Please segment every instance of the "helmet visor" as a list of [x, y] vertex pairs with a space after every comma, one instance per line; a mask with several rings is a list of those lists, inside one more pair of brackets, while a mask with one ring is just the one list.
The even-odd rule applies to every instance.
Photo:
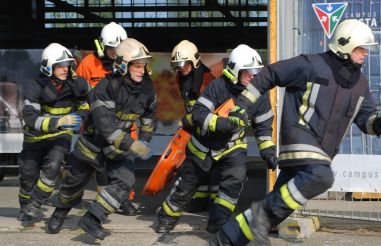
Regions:
[[261, 68], [251, 68], [249, 69], [241, 69], [241, 71], [247, 71], [250, 75], [254, 75], [258, 74], [261, 70]]
[[365, 44], [358, 46], [368, 50], [370, 52], [377, 52], [379, 51], [379, 47], [378, 43], [367, 43], [369, 44]]
[[71, 66], [75, 65], [75, 61], [72, 59], [68, 60], [66, 60], [58, 62], [53, 64], [53, 66]]
[[183, 68], [186, 64], [190, 64], [190, 61], [184, 60], [186, 61], [172, 61], [171, 63], [171, 67], [174, 69], [179, 69]]

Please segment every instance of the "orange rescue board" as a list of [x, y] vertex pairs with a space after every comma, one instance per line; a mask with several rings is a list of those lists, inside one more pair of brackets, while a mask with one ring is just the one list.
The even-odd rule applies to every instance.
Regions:
[[[191, 134], [184, 130], [179, 128], [167, 145], [161, 156], [152, 172], [145, 185], [142, 192], [143, 195], [152, 196], [166, 188], [166, 187], [172, 180], [176, 176], [177, 172], [186, 158], [185, 152], [186, 146], [191, 137]], [[223, 117], [227, 117], [232, 108], [235, 106], [234, 100], [230, 99], [218, 107], [214, 112]]]

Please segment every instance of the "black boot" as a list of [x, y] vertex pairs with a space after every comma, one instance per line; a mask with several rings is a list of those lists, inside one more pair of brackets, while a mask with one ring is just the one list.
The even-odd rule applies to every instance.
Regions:
[[253, 233], [254, 238], [253, 243], [253, 245], [269, 246], [271, 243], [269, 238], [269, 234], [270, 230], [271, 229], [273, 224], [272, 220], [273, 220], [269, 213], [264, 209], [263, 202], [258, 202], [260, 203], [253, 203], [251, 207], [251, 209], [253, 213], [253, 220], [252, 225], [253, 227], [251, 229]]
[[125, 202], [121, 204], [120, 209], [121, 211], [122, 209], [123, 214], [127, 216], [136, 216], [137, 212], [136, 208], [134, 206], [130, 200], [126, 200]]
[[229, 239], [228, 239], [223, 231], [224, 230], [222, 230], [217, 233], [213, 235], [213, 236], [208, 242], [208, 246], [228, 246], [232, 245], [232, 244]]
[[69, 212], [72, 209], [68, 208], [56, 208], [49, 221], [47, 227], [46, 232], [50, 234], [55, 234], [59, 233], [61, 229], [64, 222], [66, 216]]
[[33, 220], [40, 216], [41, 214], [41, 203], [35, 200], [31, 200], [28, 204], [25, 209], [25, 214], [29, 216], [30, 216], [31, 220]]
[[20, 204], [20, 209], [19, 214], [17, 220], [22, 221], [30, 221], [31, 219], [31, 217], [25, 213], [26, 208], [28, 203], [23, 202], [21, 203]]
[[158, 224], [154, 231], [157, 233], [167, 233], [174, 229], [175, 225], [176, 226], [178, 219], [170, 216], [166, 214], [164, 210], [161, 207], [158, 213]]
[[80, 219], [78, 222], [78, 226], [91, 235], [96, 238], [102, 240], [104, 240], [105, 236], [106, 236], [101, 224], [100, 220], [91, 213], [88, 210]]

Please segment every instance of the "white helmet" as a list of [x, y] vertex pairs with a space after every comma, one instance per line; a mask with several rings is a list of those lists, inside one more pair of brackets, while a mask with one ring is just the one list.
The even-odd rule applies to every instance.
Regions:
[[43, 73], [48, 76], [51, 76], [53, 72], [53, 66], [57, 64], [59, 65], [66, 66], [75, 65], [76, 63], [71, 52], [65, 47], [60, 44], [56, 43], [51, 43], [43, 50], [42, 55], [40, 70]]
[[116, 58], [113, 65], [115, 71], [116, 71], [123, 75], [127, 74], [128, 70], [128, 66], [130, 62], [147, 63], [152, 57], [149, 52], [147, 48], [141, 43], [135, 39], [131, 38], [128, 38], [124, 40], [117, 46], [116, 51]]
[[201, 63], [200, 56], [198, 52], [198, 50], [195, 44], [187, 40], [183, 40], [178, 44], [175, 47], [172, 52], [171, 59], [171, 65], [174, 67], [183, 66], [187, 61], [192, 63], [193, 67], [194, 68], [198, 68]]
[[103, 46], [117, 47], [118, 44], [123, 40], [127, 39], [128, 37], [126, 32], [124, 28], [120, 25], [114, 22], [110, 22], [110, 23], [106, 25], [102, 28], [101, 35], [101, 41]]
[[244, 44], [241, 44], [231, 51], [229, 58], [228, 63], [226, 67], [222, 73], [231, 80], [234, 84], [238, 83], [238, 79], [240, 70], [251, 70], [254, 74], [258, 74], [263, 66], [262, 60], [260, 56], [257, 51], [248, 46]]
[[375, 39], [371, 29], [364, 23], [358, 20], [354, 19], [348, 19], [340, 23], [336, 29], [333, 36], [330, 41], [329, 45], [329, 49], [335, 53], [339, 57], [343, 59], [349, 59], [353, 51], [356, 47], [360, 47], [369, 48], [376, 47], [377, 49], [378, 44]]

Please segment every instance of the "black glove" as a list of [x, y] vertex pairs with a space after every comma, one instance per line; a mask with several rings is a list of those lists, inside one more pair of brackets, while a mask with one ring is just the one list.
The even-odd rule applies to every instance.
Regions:
[[237, 132], [246, 127], [249, 125], [249, 121], [247, 113], [245, 109], [238, 106], [235, 106], [230, 112], [227, 119], [228, 119], [229, 126], [232, 132]]
[[276, 156], [276, 148], [274, 144], [273, 146], [271, 146], [261, 150], [260, 151], [261, 158], [265, 161], [268, 168], [269, 169], [274, 170], [276, 169], [278, 165], [277, 160], [275, 156]]

